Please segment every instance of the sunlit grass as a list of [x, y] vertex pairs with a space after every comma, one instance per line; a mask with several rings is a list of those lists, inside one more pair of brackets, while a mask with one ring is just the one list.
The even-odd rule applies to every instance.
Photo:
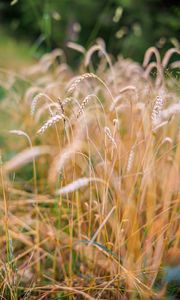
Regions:
[[[28, 67], [20, 76], [6, 74], [6, 80], [1, 79], [1, 84], [7, 95], [2, 101], [1, 107], [11, 122], [6, 122], [1, 134], [4, 140], [1, 156], [2, 161], [1, 165], [0, 240], [1, 253], [0, 260], [0, 285], [2, 297], [9, 299], [150, 299], [163, 298], [166, 292], [164, 279], [165, 267], [179, 265], [179, 241], [180, 235], [178, 227], [180, 146], [179, 141], [179, 104], [178, 95], [175, 87], [178, 83], [176, 78], [171, 76], [165, 79], [162, 60], [154, 47], [146, 53], [144, 67], [132, 61], [119, 58], [115, 62], [99, 44], [87, 52], [76, 74], [73, 73], [62, 51], [56, 50], [46, 55], [36, 64]], [[157, 69], [156, 78], [152, 79], [147, 69], [151, 63], [151, 57], [155, 52], [156, 58], [153, 67]], [[97, 49], [101, 54], [97, 69], [93, 66], [92, 57]], [[166, 67], [169, 62], [166, 54]]]

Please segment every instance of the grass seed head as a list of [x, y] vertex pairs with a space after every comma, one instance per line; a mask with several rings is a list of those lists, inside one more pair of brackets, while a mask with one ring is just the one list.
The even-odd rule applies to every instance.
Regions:
[[43, 126], [37, 131], [37, 134], [41, 135], [44, 134], [45, 131], [50, 127], [51, 127], [60, 121], [65, 119], [65, 117], [62, 113], [61, 115], [56, 115], [51, 118], [45, 122]]

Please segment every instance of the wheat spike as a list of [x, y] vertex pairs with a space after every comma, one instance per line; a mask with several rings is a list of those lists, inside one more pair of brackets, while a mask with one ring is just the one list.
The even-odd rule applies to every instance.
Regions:
[[81, 177], [83, 178], [80, 178], [65, 186], [61, 188], [57, 191], [56, 190], [56, 195], [61, 195], [73, 192], [74, 191], [81, 188], [82, 187], [87, 186], [89, 183], [94, 181], [99, 182], [105, 182], [102, 179], [98, 178], [88, 177], [90, 178], [85, 177]]
[[151, 117], [153, 126], [158, 124], [160, 121], [160, 116], [161, 112], [164, 102], [163, 98], [161, 97], [163, 96], [157, 96], [156, 99], [155, 103], [153, 108]]
[[106, 126], [105, 128], [104, 126], [104, 131], [106, 135], [114, 146], [117, 148], [117, 145], [113, 136], [112, 135], [110, 128]]
[[135, 146], [133, 145], [130, 151], [128, 159], [127, 168], [127, 172], [129, 173], [132, 167], [133, 161], [134, 161], [135, 153], [134, 148], [135, 150]]
[[98, 77], [94, 74], [92, 73], [86, 73], [80, 76], [76, 79], [74, 81], [70, 87], [69, 88], [67, 92], [68, 94], [72, 94], [78, 85], [83, 81], [87, 79], [96, 78]]
[[51, 118], [47, 121], [45, 123], [37, 132], [37, 134], [42, 135], [47, 129], [55, 124], [60, 121], [65, 119], [65, 117], [62, 113], [62, 115], [56, 115]]
[[53, 101], [47, 94], [43, 93], [40, 93], [36, 95], [33, 99], [31, 106], [31, 115], [34, 115], [36, 109], [37, 103], [38, 103], [40, 99], [44, 98], [48, 100], [49, 101], [53, 102]]

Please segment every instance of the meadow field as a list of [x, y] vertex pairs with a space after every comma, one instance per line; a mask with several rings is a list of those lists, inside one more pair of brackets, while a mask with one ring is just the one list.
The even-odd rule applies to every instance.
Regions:
[[171, 62], [171, 58], [179, 53], [178, 48], [170, 48], [162, 58], [157, 48], [151, 47], [145, 52], [143, 65], [120, 56], [116, 59], [107, 53], [104, 41], [100, 39], [88, 50], [75, 43], [69, 43], [68, 48], [81, 54], [81, 62], [75, 72], [67, 62], [65, 53], [58, 48], [44, 55], [39, 61], [31, 63], [15, 72], [0, 68], [0, 143], [1, 147], [0, 180], [0, 299], [40, 299], [102, 299], [178, 299], [179, 287], [180, 260], [179, 199], [180, 130], [179, 115], [180, 111], [179, 94], [179, 61]]

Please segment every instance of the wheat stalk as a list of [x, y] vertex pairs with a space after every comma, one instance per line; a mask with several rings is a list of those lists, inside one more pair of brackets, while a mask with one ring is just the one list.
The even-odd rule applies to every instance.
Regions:
[[165, 68], [167, 65], [172, 55], [176, 53], [179, 54], [180, 54], [180, 51], [179, 50], [175, 48], [172, 48], [168, 50], [165, 54], [163, 58], [162, 63], [163, 68]]
[[111, 72], [111, 73], [114, 83], [116, 89], [116, 78], [114, 70], [110, 57], [107, 53], [105, 49], [105, 45], [104, 48], [102, 45], [98, 44], [97, 45], [93, 45], [87, 52], [85, 56], [85, 60], [84, 63], [86, 68], [89, 64], [91, 59], [91, 57], [95, 51], [101, 51], [102, 53], [105, 57], [109, 65]]
[[106, 135], [113, 145], [117, 148], [117, 145], [115, 140], [111, 132], [110, 128], [106, 126], [105, 128], [104, 126], [104, 131]]
[[167, 120], [168, 119], [173, 115], [180, 114], [180, 103], [176, 103], [178, 104], [173, 104], [166, 109], [161, 111], [160, 117], [163, 119]]
[[122, 94], [128, 91], [134, 91], [137, 95], [137, 88], [133, 86], [129, 86], [131, 85], [127, 86], [123, 88], [119, 91], [119, 95], [117, 96], [116, 97], [112, 103], [110, 107], [110, 111], [113, 111], [117, 104], [118, 104], [119, 100], [123, 99], [122, 98]]
[[150, 49], [149, 47], [145, 53], [144, 58], [143, 65], [144, 69], [148, 64], [150, 60], [152, 55], [155, 54], [156, 60], [158, 65], [159, 64], [160, 66], [161, 62], [161, 58], [158, 50], [156, 47], [150, 47]]
[[68, 42], [67, 45], [67, 47], [77, 51], [83, 54], [85, 53], [85, 48], [82, 46], [76, 43], [72, 42]]
[[104, 181], [103, 180], [99, 178], [89, 177], [90, 178], [86, 177], [81, 177], [83, 178], [80, 178], [65, 186], [56, 191], [56, 195], [61, 195], [73, 192], [76, 190], [81, 188], [82, 187], [86, 186], [91, 182], [100, 182], [104, 183]]
[[33, 99], [31, 106], [31, 115], [34, 115], [36, 109], [37, 103], [38, 103], [40, 99], [44, 98], [51, 102], [53, 102], [53, 101], [47, 94], [43, 93], [40, 93], [36, 95]]
[[76, 79], [73, 82], [69, 88], [68, 87], [67, 94], [72, 94], [80, 83], [87, 79], [95, 79], [99, 81], [107, 90], [109, 94], [111, 97], [112, 101], [114, 101], [114, 99], [110, 90], [107, 85], [103, 80], [93, 73], [86, 73], [80, 76]]
[[91, 94], [87, 96], [86, 96], [82, 102], [80, 106], [80, 108], [77, 114], [77, 118], [79, 118], [79, 117], [82, 113], [85, 107], [88, 103], [90, 99], [94, 97], [95, 98], [99, 101], [99, 99], [95, 94]]
[[69, 97], [65, 98], [62, 102], [63, 105], [65, 105], [73, 101], [74, 98], [72, 97]]
[[151, 118], [152, 120], [152, 124], [153, 126], [157, 125], [160, 121], [161, 117], [161, 112], [164, 102], [163, 98], [161, 97], [163, 96], [157, 96], [156, 99], [152, 112]]
[[127, 172], [129, 173], [132, 167], [135, 155], [135, 146], [134, 144], [131, 148], [128, 159], [127, 168]]
[[15, 170], [24, 165], [30, 162], [36, 157], [44, 154], [48, 154], [52, 153], [52, 151], [51, 147], [47, 146], [35, 146], [31, 148], [24, 150], [20, 153], [19, 153], [11, 159], [4, 164], [4, 171], [8, 173]]
[[95, 233], [89, 242], [88, 246], [89, 245], [92, 245], [99, 233], [103, 227], [107, 222], [110, 217], [116, 208], [116, 206], [114, 206], [107, 215], [106, 217], [103, 221], [100, 226]]
[[86, 73], [80, 76], [76, 79], [74, 81], [67, 91], [67, 94], [72, 94], [77, 87], [80, 83], [87, 79], [92, 79], [92, 78], [96, 79], [97, 77], [95, 74], [91, 73]]
[[62, 114], [60, 115], [56, 115], [51, 118], [47, 121], [45, 123], [37, 132], [37, 134], [41, 135], [50, 127], [54, 125], [58, 122], [62, 120], [65, 120], [65, 116]]

